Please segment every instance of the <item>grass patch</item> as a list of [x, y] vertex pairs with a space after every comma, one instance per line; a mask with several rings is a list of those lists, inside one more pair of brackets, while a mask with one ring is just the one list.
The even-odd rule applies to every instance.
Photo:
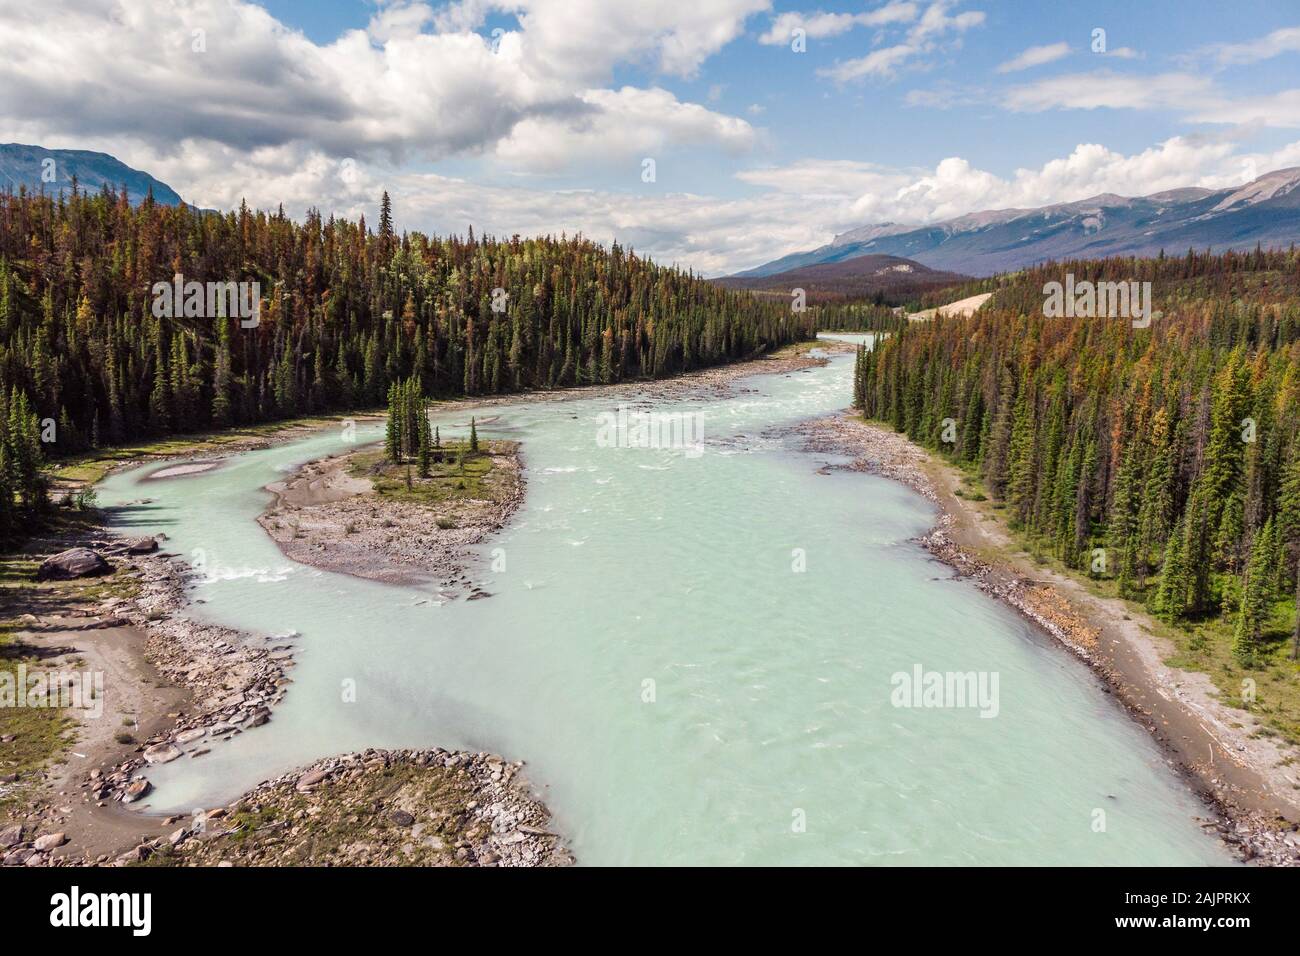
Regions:
[[[468, 442], [444, 444], [441, 462], [432, 463], [430, 478], [419, 478], [417, 463], [409, 463], [410, 484], [408, 488], [408, 464], [395, 464], [387, 460], [382, 449], [354, 454], [348, 463], [351, 476], [370, 479], [376, 493], [389, 499], [429, 506], [436, 506], [460, 500], [497, 500], [497, 487], [491, 476], [495, 467], [494, 456], [505, 452], [498, 444], [480, 440], [480, 452], [468, 452]], [[463, 453], [463, 464], [458, 461], [458, 456]]]
[[[99, 449], [86, 455], [52, 463], [50, 474], [58, 485], [84, 485], [97, 483], [118, 465], [156, 458], [163, 459], [219, 453], [232, 445], [269, 437], [286, 430], [298, 428], [307, 429], [337, 423], [347, 417], [347, 412], [321, 416], [312, 416], [236, 427], [228, 429]], [[361, 416], [375, 413], [359, 411], [350, 414]]]
[[[0, 817], [6, 816], [12, 809], [25, 804], [31, 776], [62, 755], [70, 744], [76, 721], [64, 715], [62, 709], [46, 707], [7, 707], [0, 707], [0, 737], [14, 736], [13, 740], [0, 744], [0, 779], [17, 775], [17, 781], [4, 784], [0, 792]], [[12, 627], [0, 627], [0, 673], [7, 673], [17, 693], [25, 693], [25, 688], [17, 683], [19, 666], [24, 665], [29, 676], [39, 665], [39, 657], [15, 637]]]

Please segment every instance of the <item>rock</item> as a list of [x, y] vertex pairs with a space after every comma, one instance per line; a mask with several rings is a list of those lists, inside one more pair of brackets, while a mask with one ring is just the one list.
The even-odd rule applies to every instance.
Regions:
[[170, 743], [163, 743], [146, 748], [143, 753], [144, 759], [150, 763], [167, 763], [182, 756], [182, 751]]
[[408, 812], [401, 810], [396, 810], [389, 814], [390, 821], [396, 825], [402, 827], [407, 827], [412, 825], [415, 821], [414, 816]]
[[176, 734], [175, 739], [177, 744], [185, 744], [193, 741], [205, 736], [207, 732], [207, 728], [196, 728], [188, 730], [182, 731]]
[[301, 792], [306, 792], [316, 785], [325, 780], [328, 776], [328, 772], [324, 770], [315, 770], [302, 775], [298, 780], [296, 784], [296, 789]]
[[36, 852], [33, 848], [19, 848], [11, 851], [5, 855], [2, 862], [4, 866], [19, 866], [25, 864], [26, 860]]
[[127, 788], [123, 796], [123, 802], [135, 802], [151, 792], [152, 786], [148, 780], [143, 778], [139, 778], [131, 782]]
[[104, 575], [112, 572], [112, 568], [102, 556], [88, 548], [73, 548], [47, 558], [39, 567], [36, 574], [36, 581], [55, 580], [65, 580], [84, 577]]
[[139, 537], [131, 540], [127, 542], [126, 549], [128, 554], [137, 555], [152, 553], [158, 549], [158, 543], [155, 537]]
[[37, 838], [33, 844], [36, 850], [41, 851], [47, 851], [61, 846], [67, 842], [67, 838], [65, 834], [61, 833], [48, 834]]
[[168, 838], [168, 844], [174, 847], [177, 846], [187, 838], [189, 832], [187, 828], [182, 827], [171, 834]]
[[13, 824], [0, 831], [0, 849], [8, 849], [22, 842], [23, 838], [24, 829], [21, 824]]

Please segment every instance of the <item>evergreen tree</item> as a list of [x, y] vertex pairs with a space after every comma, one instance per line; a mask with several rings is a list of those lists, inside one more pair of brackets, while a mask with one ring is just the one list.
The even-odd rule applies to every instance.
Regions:
[[1274, 597], [1272, 589], [1273, 575], [1272, 563], [1276, 558], [1273, 524], [1271, 518], [1256, 535], [1243, 585], [1233, 645], [1234, 658], [1245, 667], [1256, 663], [1261, 652], [1262, 628], [1268, 617]]

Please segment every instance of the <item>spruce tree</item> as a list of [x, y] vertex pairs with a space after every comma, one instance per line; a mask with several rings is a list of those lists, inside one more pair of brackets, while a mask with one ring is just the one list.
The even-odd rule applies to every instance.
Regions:
[[1255, 536], [1243, 586], [1233, 644], [1234, 658], [1244, 666], [1252, 666], [1258, 661], [1261, 650], [1262, 628], [1267, 619], [1273, 600], [1273, 570], [1271, 563], [1275, 558], [1273, 522], [1271, 518]]

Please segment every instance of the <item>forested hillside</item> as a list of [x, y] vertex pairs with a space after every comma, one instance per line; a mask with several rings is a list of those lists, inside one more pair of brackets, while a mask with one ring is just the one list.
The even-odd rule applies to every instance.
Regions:
[[[437, 238], [395, 232], [386, 194], [378, 228], [310, 213], [303, 223], [246, 208], [225, 215], [147, 201], [134, 208], [124, 195], [106, 191], [59, 200], [29, 195], [0, 194], [0, 421], [4, 421], [5, 475], [22, 488], [32, 480], [32, 459], [151, 436], [384, 404], [390, 384], [412, 378], [426, 396], [477, 395], [671, 375], [741, 358], [809, 335], [811, 319], [792, 314], [788, 302], [768, 303], [640, 258], [617, 245], [606, 249], [582, 238]], [[151, 288], [180, 272], [188, 282], [259, 282], [262, 306], [257, 327], [246, 328], [236, 319], [155, 319]], [[55, 419], [57, 441], [38, 441], [39, 422]]]
[[[1232, 655], [1239, 664], [1257, 663], [1281, 647], [1290, 623], [1300, 536], [1300, 253], [1281, 252], [1070, 262], [1034, 269], [1002, 282], [993, 299], [972, 317], [914, 324], [890, 336], [873, 352], [860, 352], [855, 387], [855, 406], [978, 472], [990, 497], [1004, 505], [1012, 525], [1071, 567], [1115, 579], [1120, 594], [1145, 602], [1156, 614], [1185, 626], [1219, 619], [1231, 627]], [[1081, 280], [1149, 281], [1160, 316], [1145, 330], [1124, 319], [1043, 318], [1043, 286], [1069, 272]]]

